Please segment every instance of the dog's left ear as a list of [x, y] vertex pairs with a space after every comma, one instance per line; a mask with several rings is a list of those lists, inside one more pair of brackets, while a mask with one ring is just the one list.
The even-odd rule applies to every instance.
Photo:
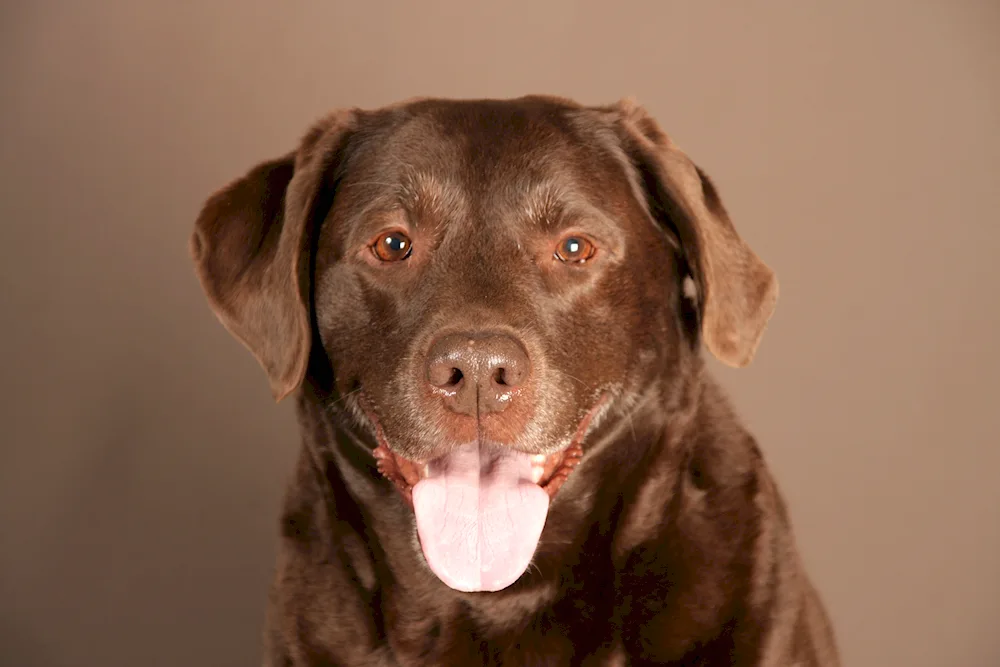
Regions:
[[197, 219], [189, 244], [198, 277], [214, 312], [226, 329], [252, 353], [267, 375], [272, 393], [278, 402], [298, 388], [306, 375], [311, 347], [311, 241], [317, 216], [313, 208], [326, 176], [343, 147], [356, 115], [351, 111], [337, 111], [314, 125], [304, 137], [298, 149], [283, 157], [260, 164], [209, 198]]
[[706, 346], [721, 362], [734, 367], [744, 367], [752, 361], [769, 319], [774, 311], [778, 295], [778, 283], [774, 273], [737, 233], [711, 181], [673, 142], [645, 110], [630, 100], [623, 100], [614, 107], [616, 119], [624, 136], [624, 148], [638, 173], [651, 215], [662, 224], [670, 225], [677, 234], [691, 265], [701, 304], [701, 335]]

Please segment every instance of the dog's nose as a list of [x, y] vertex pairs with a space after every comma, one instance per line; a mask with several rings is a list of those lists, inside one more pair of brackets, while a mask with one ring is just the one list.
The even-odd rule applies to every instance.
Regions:
[[510, 336], [499, 334], [450, 334], [437, 339], [430, 348], [427, 365], [427, 379], [432, 386], [443, 391], [446, 405], [451, 411], [470, 416], [504, 411], [512, 401], [518, 389], [526, 383], [530, 375], [530, 364], [527, 353], [519, 342]]

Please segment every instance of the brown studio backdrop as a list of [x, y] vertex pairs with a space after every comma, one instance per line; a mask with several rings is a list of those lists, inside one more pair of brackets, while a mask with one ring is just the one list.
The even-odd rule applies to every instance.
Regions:
[[185, 242], [205, 196], [256, 162], [288, 150], [308, 123], [332, 106], [376, 106], [413, 95], [504, 97], [543, 91], [601, 103], [634, 93], [716, 180], [743, 235], [777, 271], [783, 287], [778, 309], [754, 366], [741, 372], [715, 367], [760, 441], [790, 503], [804, 557], [835, 622], [847, 666], [1000, 665], [1000, 501], [997, 391], [1000, 99], [1000, 7], [994, 2], [871, 1], [715, 3], [506, 2], [149, 3], [33, 3], [0, 8], [0, 221], [0, 350], [3, 362], [0, 468], [0, 664], [24, 667], [200, 665], [218, 667], [255, 664], [282, 489], [298, 442], [290, 403], [274, 407], [261, 370], [211, 316], [192, 274]]

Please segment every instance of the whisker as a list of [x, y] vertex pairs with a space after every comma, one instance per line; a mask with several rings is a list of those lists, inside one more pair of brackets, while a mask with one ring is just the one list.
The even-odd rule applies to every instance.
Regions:
[[351, 396], [361, 391], [360, 386], [342, 395], [338, 398], [328, 403], [328, 407], [335, 407], [339, 403], [343, 402]]
[[359, 182], [350, 183], [339, 186], [342, 187], [353, 187], [373, 185], [381, 186], [389, 188], [394, 188], [398, 187], [398, 184], [384, 182], [374, 181], [361, 181]]

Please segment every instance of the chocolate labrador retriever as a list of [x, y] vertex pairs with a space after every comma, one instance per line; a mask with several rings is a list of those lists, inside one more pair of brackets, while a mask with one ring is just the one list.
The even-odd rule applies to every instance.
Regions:
[[216, 316], [264, 367], [276, 400], [295, 394], [304, 442], [282, 512], [282, 540], [268, 612], [265, 666], [572, 665], [831, 666], [840, 664], [827, 616], [797, 554], [788, 514], [759, 449], [703, 366], [700, 345], [731, 367], [751, 362], [779, 292], [775, 276], [736, 233], [712, 183], [635, 102], [586, 107], [568, 100], [534, 96], [511, 100], [415, 100], [379, 110], [338, 110], [310, 128], [295, 151], [253, 169], [206, 201], [190, 243], [198, 275]]

